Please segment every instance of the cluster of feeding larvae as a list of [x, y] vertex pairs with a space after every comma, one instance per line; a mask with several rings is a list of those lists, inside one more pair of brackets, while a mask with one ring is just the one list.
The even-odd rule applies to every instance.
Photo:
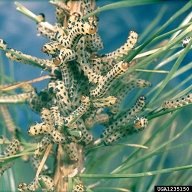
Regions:
[[[56, 18], [57, 22], [53, 25], [45, 21], [45, 17], [42, 13], [36, 16], [38, 33], [51, 41], [41, 47], [42, 52], [51, 56], [51, 59], [40, 59], [23, 53], [12, 48], [8, 48], [4, 40], [0, 39], [0, 47], [5, 53], [8, 58], [15, 61], [39, 67], [44, 70], [50, 72], [51, 78], [47, 86], [38, 93], [34, 87], [29, 84], [22, 85], [23, 93], [13, 95], [9, 95], [5, 93], [0, 96], [0, 102], [3, 115], [6, 111], [5, 104], [18, 103], [26, 102], [34, 112], [40, 115], [42, 122], [31, 125], [28, 130], [28, 134], [32, 137], [37, 144], [36, 149], [31, 157], [31, 163], [36, 171], [36, 175], [33, 181], [29, 184], [19, 182], [18, 191], [34, 191], [41, 187], [43, 191], [67, 191], [67, 178], [83, 172], [84, 168], [82, 163], [84, 160], [83, 153], [84, 149], [92, 147], [99, 144], [109, 145], [146, 128], [149, 121], [144, 117], [139, 117], [139, 113], [145, 108], [146, 101], [146, 97], [142, 95], [135, 99], [135, 103], [127, 110], [119, 113], [120, 108], [124, 101], [126, 96], [135, 88], [146, 88], [151, 86], [151, 83], [145, 80], [137, 78], [134, 73], [126, 73], [131, 67], [137, 63], [135, 59], [129, 63], [121, 58], [129, 52], [134, 47], [137, 42], [138, 34], [133, 30], [129, 32], [128, 37], [124, 45], [110, 53], [99, 55], [97, 52], [103, 48], [103, 43], [101, 38], [98, 33], [97, 25], [99, 21], [98, 16], [92, 16], [87, 19], [82, 19], [85, 15], [90, 13], [94, 10], [95, 4], [94, 0], [64, 1], [51, 2], [56, 8]], [[17, 137], [19, 130], [13, 125], [10, 131], [14, 139], [7, 147], [1, 157], [5, 157], [16, 154], [20, 141]], [[42, 161], [43, 158], [50, 155], [56, 159], [55, 171], [50, 171]], [[94, 138], [90, 130], [97, 124], [101, 124], [105, 126], [100, 138]], [[86, 191], [86, 187], [80, 180], [74, 184], [73, 191]], [[1, 174], [13, 164], [13, 161], [10, 162], [0, 161]], [[2, 90], [10, 85], [0, 85]], [[56, 149], [52, 148], [53, 144], [57, 145]], [[7, 115], [3, 116], [6, 122]], [[60, 167], [64, 167], [64, 172]]]

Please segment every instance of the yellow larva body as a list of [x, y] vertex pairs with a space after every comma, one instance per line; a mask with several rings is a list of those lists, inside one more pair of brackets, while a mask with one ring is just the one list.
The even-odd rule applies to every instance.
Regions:
[[124, 61], [122, 61], [118, 63], [106, 74], [108, 75], [104, 76], [102, 80], [95, 89], [90, 91], [90, 95], [93, 97], [102, 97], [107, 91], [111, 85], [114, 81], [115, 80], [122, 74], [126, 72], [124, 71], [127, 71], [128, 67], [128, 63]]
[[13, 138], [14, 137], [15, 137], [17, 127], [15, 125], [12, 117], [11, 116], [11, 115], [6, 105], [0, 105], [0, 112], [4, 120], [6, 126], [10, 134], [11, 132]]
[[186, 104], [192, 103], [192, 92], [191, 92], [187, 94], [175, 99], [171, 100], [167, 100], [163, 102], [162, 107], [165, 109], [172, 109], [183, 106], [184, 105], [188, 105]]
[[77, 184], [76, 184], [73, 188], [72, 192], [85, 192], [85, 186], [81, 183]]
[[74, 123], [89, 109], [90, 105], [90, 101], [89, 97], [82, 96], [81, 99], [81, 105], [67, 117], [65, 119], [64, 117], [64, 122], [65, 126], [69, 126]]
[[117, 101], [113, 104], [115, 105], [110, 106], [110, 111], [114, 114], [116, 114], [117, 113], [122, 102], [126, 97], [130, 91], [131, 92], [133, 89], [138, 88], [142, 88], [151, 87], [151, 83], [147, 81], [140, 79], [135, 79], [131, 81], [126, 85], [124, 86], [120, 89], [118, 91], [115, 95], [117, 97]]
[[101, 59], [105, 62], [110, 59], [116, 59], [117, 57], [121, 57], [125, 54], [129, 54], [127, 53], [135, 46], [136, 42], [137, 44], [138, 34], [133, 30], [129, 32], [129, 35], [127, 40], [125, 44], [116, 50], [112, 52], [105, 55], [105, 56]]
[[104, 130], [101, 135], [101, 137], [107, 137], [114, 132], [120, 129], [121, 129], [121, 127], [125, 126], [126, 122], [127, 123], [143, 109], [145, 105], [145, 100], [146, 100], [145, 96], [140, 96], [137, 100], [132, 108], [131, 108], [118, 118], [117, 119], [113, 121], [113, 123], [106, 128]]
[[50, 192], [54, 190], [54, 185], [53, 181], [49, 176], [45, 175], [39, 175], [38, 178], [38, 182], [42, 189], [43, 189]]
[[[2, 155], [2, 157], [6, 157], [11, 156], [16, 154], [19, 149], [20, 144], [19, 140], [15, 139], [10, 143], [12, 144], [9, 144], [3, 152]], [[7, 162], [1, 164], [3, 165], [0, 165], [0, 176], [2, 176], [4, 172], [8, 169], [14, 164], [14, 160]]]
[[1, 49], [5, 50], [7, 47], [7, 46], [6, 42], [2, 39], [0, 39], [0, 49]]
[[126, 137], [135, 133], [137, 133], [143, 130], [147, 127], [148, 123], [148, 120], [146, 118], [142, 117], [141, 118], [137, 117], [136, 118], [134, 121], [134, 124], [123, 129], [119, 130], [116, 131], [104, 138], [104, 141], [105, 145], [109, 145], [122, 139]]

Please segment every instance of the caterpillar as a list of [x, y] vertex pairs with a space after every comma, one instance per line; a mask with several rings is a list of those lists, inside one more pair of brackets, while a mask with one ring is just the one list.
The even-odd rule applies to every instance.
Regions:
[[29, 99], [28, 97], [28, 103], [30, 108], [36, 113], [40, 113], [43, 107], [44, 108], [48, 108], [49, 106], [49, 102], [51, 102], [52, 98], [50, 93], [47, 88], [42, 89], [39, 93], [36, 93], [35, 90]]
[[10, 156], [16, 154], [16, 153], [19, 148], [20, 144], [19, 140], [15, 139], [11, 142], [11, 144], [7, 146], [3, 153], [4, 157]]
[[81, 105], [67, 117], [64, 118], [64, 124], [65, 126], [69, 126], [74, 123], [89, 109], [90, 105], [90, 101], [89, 97], [83, 96], [81, 98]]
[[[53, 91], [55, 94], [60, 110], [61, 112], [62, 110], [63, 114], [68, 113], [71, 111], [71, 105], [72, 105], [69, 97], [68, 92], [65, 85], [63, 81], [57, 80], [55, 82], [51, 82], [51, 84], [49, 83], [48, 87], [49, 91]], [[66, 110], [67, 109], [69, 110]]]
[[104, 48], [104, 45], [101, 38], [98, 33], [93, 34], [87, 35], [85, 37], [86, 48], [91, 52], [96, 52]]
[[18, 190], [23, 192], [26, 191], [36, 191], [41, 186], [43, 191], [47, 191], [52, 192], [54, 190], [54, 186], [53, 181], [49, 176], [43, 175], [39, 175], [38, 178], [34, 178], [32, 182], [28, 185], [26, 183], [22, 182], [21, 181], [18, 185]]
[[81, 15], [80, 14], [80, 13], [75, 12], [71, 14], [68, 20], [67, 29], [69, 31], [71, 31], [76, 24], [76, 22], [80, 22]]
[[182, 40], [182, 46], [185, 47], [188, 45], [192, 38], [192, 37], [186, 37], [186, 38]]
[[62, 25], [63, 26], [65, 26], [66, 20], [68, 15], [69, 17], [70, 13], [70, 8], [65, 4], [67, 3], [61, 2], [49, 2], [52, 4], [56, 6], [55, 14], [57, 22], [58, 23]]
[[15, 49], [9, 48], [8, 48], [6, 53], [5, 53], [8, 58], [14, 61], [19, 62], [26, 64], [33, 65], [31, 66], [38, 67], [49, 72], [54, 75], [60, 76], [60, 69], [56, 66], [53, 64], [52, 60], [42, 59], [40, 59], [36, 57], [29, 55], [23, 53]]
[[60, 114], [59, 107], [57, 106], [52, 106], [50, 110], [51, 110], [51, 118], [53, 122], [55, 129], [60, 131], [62, 128], [64, 124]]
[[39, 175], [38, 178], [38, 182], [41, 187], [43, 191], [47, 191], [52, 192], [54, 189], [54, 184], [52, 178], [46, 175]]
[[77, 48], [76, 46], [76, 51], [78, 56], [77, 57], [77, 61], [80, 65], [81, 70], [83, 70], [85, 76], [86, 74], [87, 78], [88, 76], [89, 82], [98, 83], [101, 77], [101, 76], [93, 71], [89, 64], [87, 60], [87, 57], [85, 51], [84, 52], [85, 46], [85, 39], [86, 38], [82, 37], [79, 42]]
[[145, 99], [146, 101], [145, 95], [144, 97], [143, 95], [139, 97], [132, 108], [131, 108], [118, 118], [114, 121], [113, 121], [111, 125], [110, 125], [102, 131], [101, 137], [104, 137], [105, 138], [112, 134], [112, 133], [118, 131], [116, 130], [123, 129], [120, 127], [124, 127], [126, 123], [127, 123], [144, 108], [145, 104]]
[[6, 105], [0, 105], [0, 112], [4, 120], [6, 126], [9, 132], [10, 133], [11, 133], [14, 138], [16, 134], [16, 130], [17, 128], [14, 123], [13, 118], [12, 118]]
[[18, 190], [22, 192], [32, 191], [36, 191], [40, 186], [37, 179], [36, 178], [34, 179], [33, 180], [28, 186], [26, 183], [22, 182], [21, 181], [18, 185]]
[[95, 89], [90, 91], [90, 95], [93, 97], [102, 97], [107, 91], [111, 85], [114, 81], [115, 80], [122, 74], [126, 72], [124, 71], [127, 71], [128, 67], [128, 63], [124, 61], [120, 61], [122, 62], [117, 63], [107, 74], [98, 85]]
[[151, 87], [151, 83], [147, 81], [140, 79], [135, 79], [131, 81], [126, 85], [124, 86], [120, 89], [119, 88], [118, 92], [115, 94], [117, 98], [117, 101], [113, 104], [115, 105], [110, 106], [110, 112], [114, 114], [116, 114], [117, 113], [119, 108], [121, 104], [123, 99], [127, 96], [127, 94], [133, 90], [133, 89], [138, 88], [142, 88]]
[[136, 117], [134, 121], [134, 124], [123, 129], [116, 131], [104, 138], [104, 143], [105, 145], [109, 145], [122, 139], [123, 138], [124, 138], [135, 133], [137, 133], [143, 130], [147, 127], [148, 123], [148, 120], [145, 118], [143, 117], [139, 118], [141, 117]]
[[72, 71], [70, 67], [67, 62], [71, 61], [76, 59], [76, 55], [74, 51], [73, 51], [69, 49], [63, 48], [60, 50], [60, 54], [57, 57], [53, 58], [53, 62], [56, 66], [60, 65], [60, 69], [62, 77], [62, 79], [65, 85], [67, 91], [69, 92], [69, 90], [72, 80]]
[[63, 46], [62, 46], [58, 43], [59, 42], [53, 41], [50, 42], [45, 44], [41, 47], [41, 51], [46, 54], [48, 55], [52, 55], [52, 57], [56, 57], [59, 53], [61, 48], [63, 48]]
[[27, 92], [29, 93], [24, 93], [12, 95], [4, 95], [0, 96], [0, 104], [5, 104], [20, 103], [24, 103], [28, 101], [32, 94], [32, 92]]
[[80, 183], [75, 185], [74, 184], [72, 192], [84, 192], [85, 191], [85, 187], [84, 184]]
[[[19, 149], [20, 144], [19, 140], [15, 139], [6, 147], [6, 148], [3, 152], [2, 157], [6, 157], [11, 156], [16, 154]], [[1, 164], [0, 162], [0, 176], [2, 176], [4, 172], [8, 169], [13, 165], [15, 161], [13, 159], [12, 161], [4, 162]]]
[[28, 131], [28, 133], [31, 137], [32, 136], [43, 134], [46, 134], [51, 136], [52, 137], [52, 141], [55, 143], [61, 144], [65, 144], [67, 142], [65, 136], [59, 132], [60, 131], [54, 129], [52, 126], [45, 123], [37, 123], [36, 125], [32, 126], [31, 125]]
[[128, 53], [135, 45], [137, 43], [138, 35], [136, 32], [137, 31], [131, 30], [129, 33], [128, 39], [127, 40], [125, 44], [116, 50], [110, 53], [104, 55], [104, 57], [102, 57], [102, 61], [105, 62], [106, 62], [110, 59], [116, 59], [118, 57], [122, 57], [123, 55]]
[[2, 39], [0, 39], [0, 49], [1, 49], [5, 50], [7, 47], [7, 46], [6, 42]]
[[172, 109], [180, 107], [184, 105], [186, 105], [190, 103], [192, 103], [192, 92], [191, 92], [187, 94], [175, 99], [171, 100], [167, 100], [163, 102], [162, 107], [165, 109]]
[[65, 38], [64, 39], [63, 35], [59, 36], [58, 37], [56, 33], [55, 39], [62, 45], [66, 48], [73, 50], [77, 44], [79, 40], [81, 37], [89, 34], [93, 34], [96, 33], [97, 29], [95, 26], [91, 25], [87, 22], [81, 22], [77, 21], [73, 27], [69, 32], [68, 36]]
[[87, 0], [83, 0], [82, 2], [83, 14], [85, 15], [93, 11], [93, 8], [91, 4], [91, 1]]

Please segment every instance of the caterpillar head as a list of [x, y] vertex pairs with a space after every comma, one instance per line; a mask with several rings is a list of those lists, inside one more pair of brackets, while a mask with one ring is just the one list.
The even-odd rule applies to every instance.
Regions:
[[43, 13], [39, 13], [36, 18], [38, 22], [38, 23], [43, 22], [45, 22], [45, 15]]
[[28, 189], [27, 188], [27, 184], [23, 182], [20, 182], [18, 185], [18, 190], [21, 191]]

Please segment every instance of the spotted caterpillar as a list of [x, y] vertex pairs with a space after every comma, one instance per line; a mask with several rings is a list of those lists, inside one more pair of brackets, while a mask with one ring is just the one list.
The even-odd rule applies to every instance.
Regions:
[[41, 47], [41, 51], [44, 53], [48, 55], [52, 55], [52, 57], [56, 57], [59, 53], [60, 49], [64, 47], [62, 46], [57, 42], [55, 41], [50, 41], [52, 42], [47, 43]]
[[124, 61], [120, 61], [122, 62], [117, 63], [107, 74], [104, 78], [103, 76], [102, 82], [99, 83], [97, 87], [93, 90], [90, 91], [90, 95], [93, 97], [102, 97], [106, 92], [114, 81], [115, 80], [128, 69], [128, 63]]
[[126, 123], [127, 123], [144, 108], [145, 104], [145, 100], [146, 100], [145, 96], [140, 96], [137, 100], [133, 107], [127, 111], [117, 119], [110, 125], [106, 128], [104, 130], [101, 135], [101, 137], [107, 138], [105, 137], [107, 137], [118, 130], [122, 129], [120, 128], [126, 125]]
[[188, 45], [192, 38], [192, 37], [187, 37], [183, 40], [182, 41], [182, 46], [185, 47]]
[[28, 55], [14, 49], [11, 48], [10, 47], [6, 53], [6, 55], [9, 59], [26, 64], [28, 64], [37, 67], [41, 68], [51, 73], [51, 74], [60, 76], [60, 69], [56, 66], [53, 64], [52, 60], [40, 59], [36, 57]]
[[23, 94], [11, 95], [0, 96], [0, 103], [3, 104], [19, 103], [24, 103], [28, 100], [31, 95], [31, 93], [21, 93]]
[[49, 125], [45, 123], [40, 123], [33, 126], [30, 126], [29, 131], [28, 129], [28, 134], [31, 136], [33, 136], [41, 134], [47, 134], [51, 136], [53, 141], [54, 142], [60, 144], [65, 144], [67, 143], [66, 139], [59, 131], [54, 129], [54, 128]]
[[86, 48], [91, 52], [96, 52], [104, 48], [104, 45], [100, 36], [98, 35], [100, 34], [94, 33], [96, 34], [87, 35], [85, 36]]
[[162, 107], [165, 109], [172, 109], [183, 106], [184, 105], [188, 105], [186, 104], [192, 103], [192, 92], [189, 93], [178, 98], [172, 100], [168, 100], [163, 102]]
[[84, 192], [85, 190], [85, 186], [81, 183], [74, 185], [73, 188], [72, 192]]
[[[11, 142], [12, 143], [8, 145], [4, 151], [2, 155], [2, 157], [8, 157], [16, 154], [19, 149], [20, 143], [17, 139], [15, 139]], [[2, 174], [14, 164], [14, 160], [11, 161], [0, 163], [0, 176], [2, 176]]]
[[121, 57], [125, 54], [127, 54], [132, 48], [133, 50], [134, 45], [137, 43], [138, 35], [134, 30], [133, 30], [129, 32], [129, 35], [127, 40], [125, 44], [118, 49], [110, 53], [104, 55], [104, 57], [102, 57], [102, 61], [106, 62], [107, 60], [112, 59], [116, 59], [117, 57]]
[[67, 117], [64, 118], [64, 122], [65, 126], [69, 126], [74, 123], [89, 109], [90, 105], [90, 101], [89, 97], [83, 96], [81, 98], [81, 105]]
[[58, 36], [57, 33], [55, 39], [62, 45], [66, 48], [73, 49], [74, 49], [80, 38], [85, 35], [92, 34], [96, 33], [97, 28], [95, 26], [88, 24], [90, 23], [84, 22], [85, 23], [77, 21], [73, 27], [69, 32], [68, 36], [66, 37], [62, 35]]
[[51, 96], [50, 91], [49, 93], [48, 89], [44, 88], [46, 89], [42, 89], [40, 92], [40, 93], [33, 92], [33, 95], [32, 93], [30, 98], [28, 98], [28, 103], [30, 108], [36, 113], [40, 113], [42, 108], [45, 107], [45, 108], [47, 107], [48, 109], [49, 105], [49, 101], [50, 103], [52, 99]]
[[13, 136], [14, 138], [15, 136], [17, 127], [16, 127], [12, 118], [6, 105], [0, 105], [0, 112], [3, 117], [4, 120], [7, 128], [10, 134], [11, 133]]
[[76, 46], [76, 51], [78, 56], [77, 57], [77, 61], [80, 65], [81, 70], [83, 70], [85, 76], [86, 74], [87, 78], [88, 76], [89, 82], [97, 83], [100, 80], [101, 76], [93, 71], [89, 64], [87, 60], [88, 60], [86, 54], [84, 50], [85, 50], [85, 41], [84, 37], [82, 37], [79, 42], [77, 48]]
[[7, 46], [6, 42], [2, 39], [0, 39], [0, 49], [1, 49], [5, 50], [7, 47]]
[[117, 100], [114, 105], [110, 106], [110, 111], [114, 114], [116, 114], [118, 111], [119, 107], [122, 102], [122, 101], [130, 91], [131, 91], [135, 88], [140, 88], [151, 87], [151, 83], [147, 81], [140, 79], [135, 79], [131, 81], [126, 85], [124, 86], [119, 90], [118, 91], [116, 95], [117, 99]]
[[123, 138], [124, 138], [135, 133], [137, 133], [143, 130], [147, 127], [148, 123], [148, 120], [146, 118], [142, 117], [141, 118], [137, 117], [136, 118], [134, 121], [134, 124], [123, 129], [118, 130], [116, 131], [104, 138], [104, 141], [105, 145], [109, 145], [122, 139]]
[[69, 111], [73, 110], [71, 109], [71, 105], [72, 105], [69, 97], [68, 92], [66, 89], [64, 82], [59, 80], [55, 80], [57, 81], [53, 81], [49, 82], [48, 87], [48, 89], [51, 95], [52, 94], [54, 93], [57, 100], [57, 101], [60, 111], [62, 111], [62, 114], [68, 113], [69, 113]]
[[63, 121], [60, 115], [59, 107], [57, 106], [52, 106], [50, 110], [51, 112], [51, 118], [53, 122], [55, 129], [60, 131], [61, 130], [63, 125], [64, 125]]
[[18, 185], [18, 190], [23, 192], [26, 191], [35, 191], [40, 187], [41, 187], [43, 191], [47, 191], [52, 192], [54, 189], [54, 185], [53, 181], [49, 176], [45, 175], [39, 175], [38, 178], [33, 179], [33, 180], [28, 186], [26, 183], [20, 182]]
[[57, 22], [58, 23], [62, 25], [63, 26], [65, 26], [67, 18], [68, 15], [69, 17], [70, 13], [70, 8], [65, 4], [67, 3], [61, 2], [53, 2], [51, 1], [50, 3], [56, 6], [55, 14]]

